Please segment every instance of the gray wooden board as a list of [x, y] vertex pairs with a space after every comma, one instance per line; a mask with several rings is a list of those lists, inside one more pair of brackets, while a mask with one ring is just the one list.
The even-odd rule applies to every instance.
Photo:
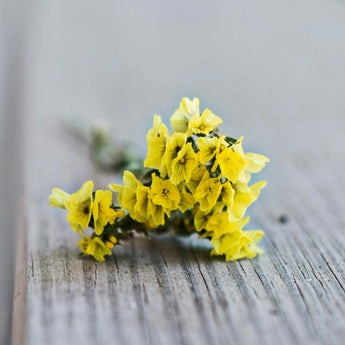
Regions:
[[0, 192], [0, 217], [1, 221], [0, 234], [1, 239], [0, 246], [0, 344], [9, 344], [11, 336], [11, 327], [14, 278], [14, 269], [16, 242], [16, 229], [22, 220], [20, 216], [16, 217], [20, 212], [19, 202], [21, 198], [22, 182], [21, 135], [21, 83], [23, 76], [21, 72], [22, 44], [21, 40], [24, 24], [22, 13], [25, 9], [25, 6], [20, 7], [6, 1], [0, 0]]
[[[345, 271], [344, 250], [345, 202], [344, 155], [345, 107], [343, 82], [345, 78], [344, 7], [342, 3], [315, 1], [312, 14], [306, 1], [289, 4], [266, 1], [264, 6], [225, 2], [217, 9], [203, 3], [194, 17], [185, 17], [182, 4], [168, 9], [157, 3], [148, 12], [143, 5], [132, 6], [110, 2], [95, 9], [92, 0], [81, 3], [36, 1], [29, 14], [31, 19], [28, 32], [23, 105], [24, 150], [25, 170], [23, 246], [17, 272], [13, 331], [15, 344], [244, 344], [343, 344], [345, 335]], [[70, 115], [88, 127], [94, 114], [109, 121], [118, 138], [132, 142], [143, 152], [146, 132], [154, 112], [162, 113], [165, 122], [185, 92], [190, 96], [200, 96], [203, 106], [208, 106], [224, 118], [223, 131], [236, 136], [245, 135], [245, 148], [267, 154], [273, 160], [261, 176], [269, 182], [260, 199], [248, 212], [252, 217], [249, 228], [267, 231], [261, 247], [267, 252], [256, 259], [227, 263], [219, 258], [209, 258], [207, 243], [196, 239], [183, 240], [167, 237], [150, 239], [136, 238], [114, 250], [114, 255], [104, 263], [81, 257], [75, 243], [79, 240], [66, 223], [64, 211], [48, 208], [48, 196], [52, 187], [57, 186], [71, 192], [91, 177], [98, 187], [104, 187], [110, 182], [119, 181], [119, 177], [94, 171], [87, 158], [87, 150], [68, 134], [60, 119]], [[196, 32], [194, 41], [181, 39], [189, 29]], [[181, 52], [199, 51], [208, 45], [212, 47], [196, 57]], [[164, 54], [152, 64], [152, 51]], [[288, 218], [286, 224], [279, 221], [282, 214]], [[141, 52], [140, 59], [134, 59], [136, 50]], [[211, 20], [211, 27], [201, 24]], [[173, 27], [177, 17], [179, 26]], [[230, 42], [225, 48], [224, 38]]]

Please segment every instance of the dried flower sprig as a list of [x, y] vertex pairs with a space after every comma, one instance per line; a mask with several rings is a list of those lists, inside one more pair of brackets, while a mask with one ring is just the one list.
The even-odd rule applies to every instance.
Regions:
[[[147, 133], [148, 152], [144, 162], [145, 173], [140, 169], [134, 169], [136, 174], [143, 174], [140, 178], [128, 169], [123, 172], [123, 184], [109, 184], [110, 190], [95, 190], [92, 180], [85, 183], [80, 190], [71, 195], [55, 187], [50, 196], [50, 206], [67, 209], [68, 213], [67, 218], [73, 230], [81, 234], [81, 240], [78, 244], [83, 254], [92, 255], [97, 261], [104, 261], [106, 255], [110, 255], [113, 247], [130, 236], [133, 230], [146, 235], [152, 231], [166, 231], [172, 227], [178, 235], [198, 234], [200, 238], [209, 238], [213, 247], [210, 255], [224, 255], [227, 261], [254, 257], [262, 251], [257, 245], [264, 233], [260, 230], [242, 230], [249, 220], [245, 215], [246, 210], [258, 197], [262, 188], [267, 184], [265, 180], [249, 186], [251, 174], [259, 172], [269, 161], [268, 157], [253, 153], [245, 153], [242, 147], [242, 136], [239, 140], [219, 134], [218, 126], [222, 123], [221, 119], [206, 108], [200, 115], [199, 108], [199, 99], [183, 98], [179, 107], [171, 117], [170, 122], [174, 133], [170, 134], [158, 115], [154, 115], [153, 126]], [[94, 231], [91, 236], [85, 236], [84, 230], [91, 227]], [[112, 201], [112, 191], [117, 193], [118, 206]]]

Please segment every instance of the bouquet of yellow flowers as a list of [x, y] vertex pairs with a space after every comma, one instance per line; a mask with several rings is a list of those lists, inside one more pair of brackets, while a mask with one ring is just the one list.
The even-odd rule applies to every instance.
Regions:
[[[69, 194], [55, 187], [50, 196], [50, 205], [68, 210], [67, 219], [73, 230], [81, 235], [79, 245], [83, 254], [92, 255], [97, 261], [104, 261], [106, 255], [111, 255], [111, 248], [129, 238], [131, 231], [135, 230], [146, 235], [152, 231], [160, 232], [174, 229], [177, 235], [189, 235], [197, 232], [200, 238], [208, 238], [213, 246], [211, 255], [224, 255], [227, 261], [254, 257], [262, 251], [257, 245], [264, 233], [260, 230], [248, 231], [243, 229], [250, 219], [245, 216], [246, 208], [257, 199], [262, 188], [267, 184], [265, 180], [249, 186], [252, 173], [258, 173], [269, 161], [268, 157], [253, 153], [245, 153], [242, 147], [242, 137], [237, 140], [231, 137], [219, 134], [218, 126], [222, 123], [222, 119], [206, 108], [200, 115], [199, 108], [199, 99], [183, 98], [179, 107], [171, 117], [170, 121], [173, 132], [171, 134], [158, 115], [154, 115], [153, 126], [147, 133], [148, 150], [144, 165], [145, 170], [123, 171], [123, 184], [109, 184], [109, 190], [94, 190], [93, 181], [87, 181], [75, 194]], [[91, 236], [86, 236], [83, 230], [89, 228], [94, 230]], [[117, 204], [113, 202], [113, 192], [117, 193]]]

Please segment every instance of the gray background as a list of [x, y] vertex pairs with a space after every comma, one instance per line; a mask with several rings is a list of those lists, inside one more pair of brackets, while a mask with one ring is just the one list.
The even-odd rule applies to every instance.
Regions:
[[[48, 1], [8, 2], [1, 0], [0, 5], [0, 151], [1, 156], [0, 177], [1, 202], [0, 281], [0, 343], [9, 343], [15, 243], [15, 230], [21, 214], [18, 207], [21, 197], [30, 181], [25, 180], [25, 172], [30, 162], [22, 156], [20, 148], [30, 128], [30, 117], [34, 116], [45, 124], [57, 117], [73, 119], [86, 126], [105, 118], [120, 139], [135, 143], [141, 151], [145, 152], [144, 137], [155, 112], [160, 113], [166, 122], [182, 96], [199, 96], [203, 108], [207, 106], [225, 119], [223, 129], [236, 136], [245, 135], [247, 148], [267, 154], [273, 160], [265, 176], [268, 180], [273, 170], [284, 169], [284, 157], [279, 156], [279, 146], [284, 151], [289, 148], [297, 163], [309, 166], [311, 178], [321, 185], [326, 185], [328, 179], [338, 179], [339, 189], [344, 189], [344, 178], [339, 170], [333, 175], [324, 176], [314, 169], [324, 159], [324, 165], [331, 164], [335, 167], [344, 158], [334, 148], [344, 146], [345, 115], [345, 4], [340, 1], [265, 1], [259, 2], [225, 1], [122, 2], [116, 1]], [[266, 128], [273, 128], [281, 134], [279, 143], [271, 141]], [[51, 186], [60, 185], [59, 177], [42, 168], [42, 174], [52, 174]], [[51, 148], [52, 154], [64, 155], [58, 148]], [[310, 157], [308, 161], [299, 162], [301, 155]], [[128, 137], [129, 128], [136, 134]], [[50, 148], [34, 153], [40, 155]]]

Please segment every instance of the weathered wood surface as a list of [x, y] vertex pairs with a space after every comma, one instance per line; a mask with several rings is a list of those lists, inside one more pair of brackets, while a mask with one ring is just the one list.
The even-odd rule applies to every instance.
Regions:
[[[311, 14], [307, 2], [298, 2], [300, 12], [296, 12], [293, 4], [265, 3], [264, 7], [240, 3], [222, 4], [219, 9], [204, 4], [194, 13], [186, 4], [168, 8], [158, 3], [149, 10], [140, 5], [104, 4], [96, 9], [90, 0], [75, 5], [68, 1], [50, 3], [37, 0], [32, 8], [26, 60], [26, 77], [23, 124], [25, 131], [25, 209], [26, 250], [17, 279], [18, 292], [25, 292], [25, 296], [16, 294], [14, 332], [22, 331], [23, 337], [14, 337], [14, 344], [241, 344], [343, 344], [345, 335], [345, 199], [344, 159], [345, 103], [343, 83], [345, 79], [344, 4], [315, 2]], [[206, 245], [195, 240], [181, 241], [170, 238], [136, 239], [114, 251], [114, 255], [105, 263], [79, 257], [75, 244], [79, 238], [69, 228], [63, 211], [48, 208], [48, 195], [54, 185], [73, 192], [86, 179], [93, 178], [98, 186], [105, 186], [119, 177], [96, 173], [88, 162], [86, 150], [61, 127], [61, 118], [77, 114], [76, 118], [88, 126], [94, 114], [109, 121], [120, 138], [136, 143], [144, 153], [145, 134], [154, 112], [162, 113], [165, 122], [185, 92], [190, 96], [199, 95], [203, 104], [224, 117], [223, 130], [238, 135], [245, 134], [245, 148], [259, 151], [271, 157], [272, 163], [261, 176], [270, 181], [259, 202], [248, 211], [252, 215], [251, 228], [263, 228], [267, 235], [261, 244], [267, 253], [255, 259], [229, 263], [207, 256]], [[25, 323], [18, 322], [18, 315], [24, 315]], [[286, 216], [286, 223], [279, 222], [281, 216]], [[127, 137], [130, 129], [134, 137]]]
[[15, 217], [20, 211], [19, 201], [22, 190], [22, 180], [21, 137], [21, 119], [20, 115], [21, 83], [23, 76], [21, 72], [21, 42], [23, 22], [20, 11], [26, 6], [20, 8], [15, 6], [14, 2], [9, 3], [5, 0], [0, 0], [0, 192], [0, 218], [1, 222], [0, 233], [0, 344], [10, 344], [14, 277], [14, 270], [16, 243], [16, 230], [21, 217]]

